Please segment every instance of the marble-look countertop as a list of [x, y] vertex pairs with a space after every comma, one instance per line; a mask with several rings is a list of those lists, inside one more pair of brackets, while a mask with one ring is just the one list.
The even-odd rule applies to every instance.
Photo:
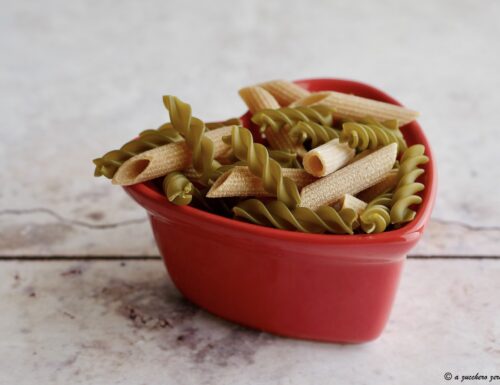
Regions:
[[86, 261], [4, 262], [0, 274], [1, 304], [3, 315], [0, 319], [0, 383], [11, 384], [229, 384], [445, 384], [444, 375], [447, 371], [459, 376], [476, 374], [500, 375], [500, 318], [492, 316], [500, 306], [499, 262], [488, 260], [412, 260], [407, 263], [392, 315], [384, 333], [378, 340], [366, 344], [342, 345], [287, 339], [244, 328], [212, 316], [183, 299], [170, 282], [160, 261]]
[[[500, 317], [498, 296], [500, 263], [500, 161], [497, 115], [500, 98], [499, 1], [417, 1], [317, 1], [313, 2], [221, 0], [206, 2], [188, 0], [99, 2], [50, 0], [0, 1], [0, 181], [0, 384], [336, 384], [445, 384], [444, 373], [500, 375]], [[132, 138], [138, 131], [159, 126], [167, 117], [160, 95], [175, 94], [192, 104], [194, 114], [208, 121], [238, 116], [246, 109], [236, 95], [239, 87], [274, 78], [296, 79], [310, 77], [335, 77], [359, 80], [381, 88], [421, 114], [419, 121], [431, 143], [438, 163], [439, 190], [433, 217], [421, 242], [409, 255], [391, 320], [381, 338], [365, 345], [334, 345], [286, 339], [246, 329], [213, 317], [182, 299], [172, 286], [158, 255], [144, 211], [107, 180], [93, 178], [92, 159]]]

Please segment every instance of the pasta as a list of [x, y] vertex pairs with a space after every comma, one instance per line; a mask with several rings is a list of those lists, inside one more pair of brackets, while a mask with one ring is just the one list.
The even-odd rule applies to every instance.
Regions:
[[[273, 96], [273, 95], [263, 88], [258, 86], [251, 87], [247, 87], [240, 89], [239, 94], [249, 109], [252, 114], [254, 114], [262, 110], [271, 109], [278, 109], [280, 106], [277, 100]], [[266, 127], [263, 131], [265, 131], [267, 140], [273, 149], [286, 150], [294, 150], [302, 152], [301, 146], [297, 146], [286, 133], [278, 131], [273, 131]]]
[[303, 143], [307, 140], [311, 140], [311, 147], [314, 148], [319, 146], [329, 141], [334, 139], [339, 138], [339, 131], [329, 126], [316, 123], [312, 121], [299, 121], [291, 127], [288, 131], [288, 135], [296, 139], [299, 143]]
[[135, 155], [140, 154], [148, 150], [168, 144], [181, 141], [182, 137], [176, 132], [172, 130], [166, 130], [160, 131], [161, 127], [157, 130], [148, 130], [141, 133], [140, 137], [125, 144], [119, 149], [108, 152], [101, 157], [93, 160], [95, 167], [94, 176], [104, 176], [110, 179], [112, 178], [123, 163]]
[[428, 162], [428, 157], [424, 155], [425, 147], [421, 143], [410, 147], [405, 151], [400, 161], [400, 165], [398, 173], [398, 183], [392, 199], [392, 206], [390, 212], [391, 223], [396, 224], [401, 224], [413, 220], [416, 214], [414, 210], [410, 209], [410, 206], [422, 203], [422, 198], [415, 194], [424, 189], [424, 185], [415, 181], [425, 171], [417, 166]]
[[360, 221], [362, 230], [366, 233], [379, 233], [384, 231], [390, 223], [390, 215], [389, 210], [392, 200], [392, 193], [385, 193], [371, 200], [365, 210], [360, 215]]
[[346, 142], [352, 148], [362, 151], [368, 149], [374, 149], [393, 143], [398, 143], [398, 152], [402, 152], [407, 148], [406, 143], [401, 133], [398, 128], [394, 129], [390, 128], [394, 121], [384, 124], [377, 122], [372, 119], [366, 119], [365, 123], [353, 122], [349, 122], [343, 123], [340, 138], [341, 142]]
[[179, 172], [172, 172], [165, 177], [163, 181], [163, 189], [165, 194], [169, 201], [177, 205], [188, 205], [192, 200], [192, 196], [194, 187], [193, 185], [186, 176]]
[[[293, 83], [283, 80], [273, 80], [238, 90], [249, 111], [242, 119], [234, 118], [218, 122], [205, 123], [192, 115], [191, 106], [174, 96], [164, 96], [163, 101], [171, 120], [157, 128], [142, 131], [137, 138], [93, 161], [95, 166], [94, 175], [110, 178], [113, 184], [128, 185], [151, 181], [148, 185], [163, 192], [165, 204], [188, 205], [216, 214], [278, 229], [321, 234], [374, 234], [400, 227], [415, 217], [414, 207], [423, 201], [418, 194], [425, 186], [416, 180], [425, 172], [420, 166], [428, 161], [424, 146], [419, 144], [408, 147], [399, 126], [414, 119], [419, 114], [406, 108], [333, 91], [311, 92]], [[244, 127], [250, 117], [255, 126], [249, 126], [255, 133]]]
[[344, 167], [339, 170], [308, 185], [301, 190], [301, 206], [315, 209], [323, 205], [330, 205], [346, 194], [354, 195], [381, 181], [387, 172], [391, 170], [395, 161], [397, 153], [397, 145], [392, 143], [359, 160]]
[[217, 166], [217, 162], [214, 161], [215, 155], [214, 143], [208, 136], [204, 135], [205, 131], [205, 124], [199, 119], [191, 116], [191, 106], [174, 96], [164, 96], [163, 101], [165, 106], [169, 112], [170, 118], [173, 128], [181, 134], [185, 139], [186, 144], [191, 151], [193, 168], [201, 174], [200, 179], [203, 184], [207, 184], [212, 172]]
[[418, 112], [399, 106], [353, 95], [331, 91], [324, 91], [311, 94], [294, 102], [291, 106], [307, 106], [324, 105], [331, 108], [335, 111], [335, 115], [344, 118], [355, 119], [361, 119], [370, 116], [379, 121], [395, 119], [399, 121], [402, 126], [414, 120], [419, 116]]
[[274, 195], [288, 206], [293, 207], [297, 206], [300, 202], [300, 196], [296, 185], [290, 178], [283, 177], [281, 167], [278, 162], [269, 158], [269, 153], [265, 146], [253, 142], [253, 138], [251, 132], [246, 128], [234, 126], [232, 130], [231, 141], [232, 146], [235, 156], [239, 159], [247, 162], [249, 170], [255, 175], [262, 179], [264, 190]]
[[250, 199], [239, 203], [232, 209], [236, 217], [244, 219], [252, 223], [267, 226], [273, 227], [284, 230], [296, 230], [308, 233], [318, 233], [353, 234], [352, 226], [358, 216], [352, 209], [348, 209], [337, 211], [333, 207], [325, 206], [320, 207], [316, 212], [307, 208], [299, 207], [292, 209], [288, 208], [283, 202], [274, 200], [264, 204], [264, 203], [257, 199]]
[[355, 150], [344, 143], [340, 143], [338, 139], [334, 139], [306, 153], [303, 159], [304, 170], [317, 177], [322, 177], [335, 171], [347, 164], [355, 155]]
[[[185, 169], [189, 167], [192, 163], [191, 151], [186, 142], [182, 141], [161, 146], [133, 156], [122, 164], [115, 173], [113, 177], [113, 183], [121, 185], [131, 185], [164, 176], [171, 172]], [[206, 132], [205, 136], [214, 144], [214, 157], [226, 150], [227, 146], [222, 140], [223, 137], [229, 135], [231, 131], [231, 127], [223, 127]]]
[[261, 127], [261, 131], [264, 131], [268, 127], [278, 131], [285, 126], [292, 127], [298, 122], [302, 121], [307, 122], [311, 121], [323, 125], [332, 125], [332, 109], [322, 106], [315, 106], [313, 107], [281, 108], [277, 109], [270, 109], [262, 110], [252, 116], [252, 122]]
[[366, 209], [367, 205], [367, 203], [349, 194], [345, 194], [342, 198], [333, 205], [337, 210], [347, 209], [351, 209], [353, 210], [359, 215]]
[[398, 182], [398, 170], [394, 168], [388, 172], [380, 182], [357, 194], [358, 198], [364, 201], [369, 202], [373, 199], [382, 194], [393, 190]]
[[[254, 196], [258, 197], [267, 196], [275, 196], [264, 189], [262, 181], [260, 178], [252, 174], [248, 168], [244, 166], [237, 166], [231, 168], [217, 178], [207, 194], [207, 198], [223, 197], [246, 196]], [[301, 169], [283, 168], [282, 170], [283, 176], [293, 181], [297, 186], [300, 189], [306, 185], [311, 183], [316, 179], [305, 171]]]
[[282, 80], [275, 80], [260, 84], [258, 85], [268, 91], [278, 102], [282, 106], [287, 106], [293, 102], [304, 97], [308, 96], [310, 92], [294, 83], [288, 81]]
[[246, 87], [239, 90], [239, 94], [247, 106], [250, 112], [253, 114], [265, 109], [277, 109], [281, 107], [278, 102], [273, 96], [273, 95], [263, 88], [258, 86], [253, 86], [251, 87]]

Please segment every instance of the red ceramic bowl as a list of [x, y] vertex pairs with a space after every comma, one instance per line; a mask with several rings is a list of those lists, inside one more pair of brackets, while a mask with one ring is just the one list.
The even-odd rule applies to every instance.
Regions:
[[[400, 229], [373, 235], [321, 235], [279, 230], [236, 221], [186, 206], [182, 207], [170, 204], [164, 196], [146, 183], [124, 188], [148, 212], [156, 241], [172, 280], [185, 297], [210, 312], [229, 320], [258, 329], [290, 337], [339, 342], [363, 342], [375, 339], [381, 334], [389, 315], [406, 255], [419, 240], [431, 214], [436, 192], [436, 175], [434, 159], [428, 142], [418, 123], [414, 122], [401, 128], [409, 144], [424, 143], [430, 161], [425, 167], [423, 201], [414, 220]], [[358, 82], [334, 79], [312, 79], [297, 81], [300, 85], [312, 91], [334, 90], [400, 105], [395, 99], [372, 87]]]

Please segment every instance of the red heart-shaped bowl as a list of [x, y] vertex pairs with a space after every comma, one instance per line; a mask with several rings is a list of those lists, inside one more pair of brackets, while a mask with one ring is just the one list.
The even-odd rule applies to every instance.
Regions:
[[[362, 342], [374, 339], [380, 335], [387, 321], [395, 295], [403, 264], [407, 254], [419, 240], [430, 217], [436, 194], [436, 166], [429, 144], [418, 122], [412, 122], [401, 129], [409, 145], [417, 143], [424, 144], [430, 161], [425, 165], [423, 200], [413, 221], [398, 229], [378, 234], [342, 235], [321, 235], [279, 230], [242, 222], [211, 214], [189, 206], [177, 206], [169, 203], [166, 197], [149, 184], [141, 184], [125, 187], [126, 192], [148, 212], [156, 242], [172, 280], [183, 295], [196, 304], [214, 314], [243, 325], [290, 337], [339, 342]], [[358, 82], [335, 79], [309, 79], [296, 82], [310, 91], [333, 90], [400, 105], [396, 100], [375, 88]], [[245, 125], [249, 124], [248, 113], [244, 118]]]

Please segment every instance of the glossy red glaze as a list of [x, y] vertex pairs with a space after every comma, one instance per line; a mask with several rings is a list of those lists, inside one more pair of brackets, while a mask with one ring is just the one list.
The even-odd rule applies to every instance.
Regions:
[[[414, 220], [400, 229], [373, 235], [314, 235], [268, 228], [220, 217], [188, 206], [181, 207], [170, 204], [164, 196], [147, 184], [139, 184], [124, 188], [136, 201], [148, 211], [156, 241], [174, 283], [187, 298], [210, 312], [237, 323], [285, 336], [336, 342], [362, 342], [374, 339], [381, 334], [389, 315], [406, 255], [419, 240], [431, 214], [436, 192], [436, 169], [430, 146], [418, 123], [414, 122], [401, 129], [409, 144], [424, 143], [430, 161], [425, 167], [423, 201]], [[370, 86], [352, 81], [333, 79], [311, 79], [296, 82], [310, 90], [335, 90], [396, 104], [400, 104], [388, 95]], [[245, 124], [250, 124], [246, 115]]]

